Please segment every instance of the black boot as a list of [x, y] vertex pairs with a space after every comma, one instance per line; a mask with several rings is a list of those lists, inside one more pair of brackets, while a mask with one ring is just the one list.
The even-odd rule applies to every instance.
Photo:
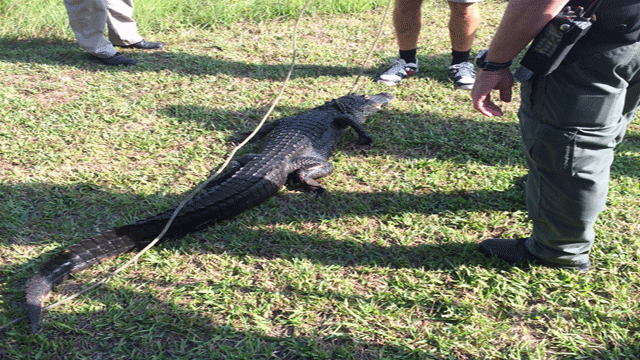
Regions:
[[119, 53], [116, 53], [115, 55], [111, 57], [103, 58], [93, 55], [90, 56], [104, 64], [113, 66], [117, 66], [121, 65], [126, 66], [135, 65], [137, 62], [137, 60], [132, 59], [125, 56]]
[[511, 264], [514, 264], [522, 262], [527, 262], [553, 268], [560, 268], [574, 270], [581, 272], [585, 272], [589, 270], [590, 266], [590, 262], [588, 260], [586, 263], [573, 265], [561, 264], [553, 263], [537, 257], [531, 253], [530, 253], [525, 244], [528, 238], [510, 239], [499, 239], [495, 238], [485, 240], [480, 244], [479, 249], [483, 254], [489, 257], [494, 256]]

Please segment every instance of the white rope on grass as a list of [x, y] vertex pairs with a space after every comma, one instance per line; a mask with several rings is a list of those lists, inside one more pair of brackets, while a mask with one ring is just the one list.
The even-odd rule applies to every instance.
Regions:
[[[233, 149], [221, 167], [211, 176], [188, 195], [177, 207], [163, 229], [160, 234], [134, 256], [122, 265], [94, 284], [80, 291], [42, 309], [43, 312], [61, 305], [74, 299], [100, 286], [138, 260], [144, 254], [161, 240], [167, 232], [182, 208], [198, 193], [220, 174], [229, 165], [236, 153], [250, 141], [258, 132], [262, 127], [277, 105], [281, 98], [293, 72], [295, 65], [297, 53], [297, 32], [299, 23], [311, 0], [307, 0], [300, 12], [295, 23], [292, 38], [292, 61], [288, 72], [279, 93], [268, 110], [254, 130], [239, 144]], [[389, 0], [376, 37], [370, 51], [360, 67], [360, 71], [352, 87], [351, 94], [355, 93], [359, 81], [364, 71], [364, 67], [370, 58], [381, 36], [384, 24], [389, 11], [392, 0]], [[23, 320], [27, 319], [27, 315], [8, 323], [0, 327], [0, 331]]]
[[[76, 298], [100, 286], [138, 260], [144, 254], [161, 240], [167, 232], [182, 208], [198, 193], [220, 174], [229, 165], [236, 153], [252, 139], [257, 134], [273, 111], [280, 100], [294, 70], [297, 53], [297, 46], [296, 42], [299, 23], [311, 0], [307, 0], [300, 12], [294, 26], [293, 35], [293, 44], [292, 61], [288, 72], [279, 93], [268, 110], [254, 130], [239, 144], [233, 149], [221, 167], [205, 181], [189, 194], [177, 207], [163, 229], [160, 234], [134, 256], [118, 268], [107, 275], [102, 279], [90, 286], [80, 291], [42, 309], [43, 312], [63, 304]], [[21, 318], [16, 319], [0, 327], [0, 331], [27, 318], [27, 315]]]
[[379, 27], [377, 35], [373, 43], [367, 56], [360, 66], [360, 70], [358, 75], [355, 80], [350, 94], [354, 94], [357, 88], [358, 83], [364, 71], [364, 67], [371, 57], [376, 46], [378, 42], [381, 37], [385, 22], [389, 12], [391, 4], [393, 0], [389, 0]]

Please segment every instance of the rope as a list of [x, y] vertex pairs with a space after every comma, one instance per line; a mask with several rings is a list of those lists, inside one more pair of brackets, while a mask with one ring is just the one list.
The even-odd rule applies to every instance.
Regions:
[[358, 83], [364, 72], [364, 67], [371, 57], [376, 46], [381, 36], [389, 11], [391, 4], [393, 0], [389, 0], [386, 7], [385, 12], [381, 21], [377, 35], [373, 43], [367, 56], [360, 66], [360, 70], [358, 75], [355, 80], [350, 94], [354, 94], [357, 88]]
[[[254, 137], [262, 127], [277, 105], [281, 98], [294, 70], [297, 53], [297, 42], [296, 44], [298, 26], [303, 14], [312, 0], [307, 0], [300, 12], [294, 26], [293, 37], [293, 46], [292, 61], [288, 72], [283, 82], [283, 84], [276, 98], [257, 126], [250, 134], [250, 135], [234, 148], [221, 167], [205, 181], [189, 194], [177, 207], [163, 229], [160, 234], [134, 256], [118, 268], [94, 284], [80, 291], [42, 309], [43, 312], [61, 305], [78, 297], [100, 286], [138, 260], [144, 254], [162, 239], [183, 207], [198, 193], [220, 174], [229, 165], [236, 153]], [[27, 318], [27, 316], [23, 316], [22, 318], [16, 319], [0, 327], [0, 331]]]
[[[307, 0], [300, 12], [295, 23], [292, 38], [292, 61], [288, 72], [284, 80], [281, 88], [277, 96], [270, 107], [254, 130], [250, 134], [250, 135], [233, 149], [221, 167], [211, 176], [188, 195], [177, 207], [163, 229], [160, 234], [134, 256], [125, 263], [94, 284], [80, 291], [42, 309], [43, 312], [61, 305], [74, 299], [104, 284], [110, 279], [136, 262], [144, 254], [161, 240], [167, 232], [182, 208], [198, 193], [220, 174], [229, 164], [233, 159], [236, 153], [250, 141], [258, 132], [263, 126], [277, 105], [281, 98], [293, 72], [295, 65], [297, 53], [297, 34], [299, 23], [311, 0]], [[367, 56], [360, 66], [360, 70], [350, 93], [352, 94], [356, 91], [358, 83], [364, 72], [364, 67], [371, 57], [377, 43], [380, 39], [384, 24], [389, 11], [392, 0], [389, 0], [375, 40]], [[8, 323], [0, 327], [0, 331], [28, 318], [24, 316]]]

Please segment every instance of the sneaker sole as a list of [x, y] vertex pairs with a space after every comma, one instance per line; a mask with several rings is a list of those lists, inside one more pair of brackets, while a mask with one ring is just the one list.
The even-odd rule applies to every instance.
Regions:
[[473, 84], [457, 85], [454, 84], [457, 89], [466, 90], [471, 90], [473, 88]]

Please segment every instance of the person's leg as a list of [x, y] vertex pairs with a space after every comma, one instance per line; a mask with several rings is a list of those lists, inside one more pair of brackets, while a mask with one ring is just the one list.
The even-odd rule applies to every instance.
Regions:
[[399, 59], [393, 60], [389, 69], [379, 76], [379, 81], [386, 84], [391, 85], [397, 84], [403, 79], [418, 72], [417, 45], [422, 23], [421, 20], [421, 10], [422, 0], [396, 0], [394, 4], [393, 20], [399, 52]]
[[422, 24], [421, 17], [421, 8], [423, 0], [396, 0], [394, 4], [393, 17], [393, 21], [398, 47], [400, 51], [411, 50], [415, 50], [417, 46]]
[[478, 2], [467, 3], [451, 1], [448, 1], [450, 10], [449, 29], [452, 51], [459, 52], [469, 52], [471, 49], [475, 38], [475, 34], [480, 24], [481, 20], [479, 6]]
[[139, 42], [144, 39], [138, 33], [137, 25], [133, 17], [133, 0], [106, 0], [106, 4], [108, 11], [107, 21], [109, 38], [115, 46], [124, 45], [131, 45]]
[[470, 54], [476, 31], [479, 26], [481, 20], [479, 6], [479, 2], [468, 2], [471, 0], [448, 0], [450, 11], [449, 26], [449, 30], [452, 52], [452, 57], [451, 64], [449, 68], [449, 76], [454, 82], [456, 87], [460, 89], [470, 90], [473, 86], [476, 76], [475, 67], [470, 61]]
[[111, 43], [104, 35], [105, 26], [107, 22], [107, 9], [103, 0], [63, 0], [68, 14], [70, 26], [75, 35], [79, 45], [81, 48], [91, 54], [101, 58], [108, 58], [114, 56], [117, 52]]
[[[581, 44], [585, 51], [577, 52], [576, 61], [560, 67], [549, 76], [538, 76], [522, 85], [522, 100], [519, 114], [523, 144], [529, 172], [527, 179], [527, 206], [533, 225], [532, 236], [526, 240], [526, 250], [537, 258], [554, 265], [569, 267], [578, 267], [589, 263], [589, 255], [595, 236], [594, 225], [598, 215], [605, 207], [608, 189], [609, 173], [615, 146], [622, 140], [627, 125], [636, 115], [640, 93], [640, 43], [625, 46], [601, 44]], [[497, 252], [507, 253], [504, 248], [500, 249], [500, 242], [493, 239], [480, 245], [483, 252], [501, 257]]]

